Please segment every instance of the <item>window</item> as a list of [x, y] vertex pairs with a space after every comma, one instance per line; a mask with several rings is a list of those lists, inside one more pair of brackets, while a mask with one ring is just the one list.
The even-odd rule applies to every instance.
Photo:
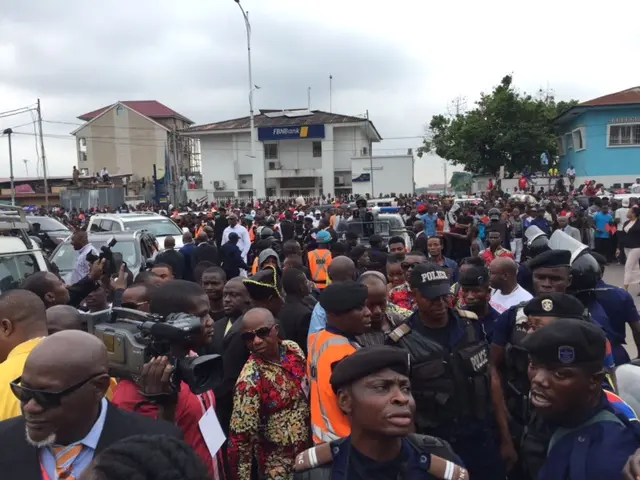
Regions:
[[87, 161], [87, 152], [85, 151], [81, 151], [80, 154], [80, 161], [85, 162]]
[[585, 136], [585, 127], [580, 127], [572, 131], [572, 140], [574, 151], [580, 151], [586, 149]]
[[89, 174], [89, 169], [87, 168], [81, 168], [80, 171], [80, 175], [83, 176], [88, 176]]
[[565, 139], [566, 149], [567, 151], [573, 149], [573, 140], [572, 135], [571, 133], [567, 133], [566, 135], [565, 133]]
[[608, 143], [608, 147], [625, 146], [640, 146], [640, 123], [635, 124], [609, 125]]
[[16, 255], [0, 256], [0, 293], [10, 290], [18, 288], [25, 278], [34, 273], [39, 271], [37, 260], [32, 254], [20, 254]]
[[264, 155], [265, 159], [277, 159], [278, 157], [278, 145], [274, 143], [275, 144], [264, 144]]
[[314, 141], [312, 147], [313, 154], [311, 155], [315, 158], [323, 157], [322, 156], [322, 143], [319, 141]]
[[565, 154], [564, 144], [562, 136], [558, 137], [557, 136], [558, 150], [560, 156], [564, 156]]

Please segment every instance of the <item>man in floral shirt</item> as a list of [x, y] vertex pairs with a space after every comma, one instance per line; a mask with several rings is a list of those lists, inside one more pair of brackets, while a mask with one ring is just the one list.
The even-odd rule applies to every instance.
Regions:
[[415, 251], [412, 251], [407, 254], [405, 260], [401, 263], [404, 273], [405, 271], [405, 284], [395, 287], [389, 292], [388, 297], [389, 302], [398, 306], [404, 309], [410, 310], [414, 310], [414, 301], [410, 294], [410, 288], [408, 282], [410, 274], [415, 265], [422, 263], [426, 263], [427, 259], [424, 253]]
[[245, 314], [242, 321], [242, 338], [251, 354], [238, 379], [236, 385], [228, 451], [230, 478], [241, 480], [251, 480], [252, 464], [256, 459], [259, 478], [274, 480], [290, 480], [293, 476], [293, 469], [296, 455], [310, 446], [310, 412], [308, 399], [309, 387], [306, 375], [306, 361], [301, 349], [295, 342], [279, 340], [278, 326], [270, 311], [262, 308], [254, 308]]

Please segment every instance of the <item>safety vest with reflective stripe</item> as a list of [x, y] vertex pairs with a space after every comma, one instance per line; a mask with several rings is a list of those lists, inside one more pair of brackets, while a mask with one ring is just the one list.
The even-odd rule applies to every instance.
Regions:
[[313, 438], [315, 444], [333, 441], [350, 435], [350, 423], [348, 419], [338, 406], [337, 398], [330, 384], [332, 364], [356, 352], [357, 345], [350, 342], [346, 337], [322, 330], [309, 336], [308, 345], [307, 373], [310, 383], [311, 422]]
[[327, 249], [317, 249], [308, 252], [308, 261], [310, 273], [313, 281], [316, 285], [318, 289], [322, 289], [326, 288], [328, 279], [328, 269], [332, 262], [332, 253]]
[[256, 257], [253, 262], [252, 267], [251, 274], [254, 275], [258, 272], [259, 267], [258, 262], [258, 257]]

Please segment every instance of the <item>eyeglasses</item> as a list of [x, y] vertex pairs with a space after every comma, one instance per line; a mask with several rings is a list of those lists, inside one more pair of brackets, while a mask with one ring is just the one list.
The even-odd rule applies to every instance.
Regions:
[[53, 392], [34, 389], [21, 385], [22, 378], [20, 377], [10, 383], [10, 387], [14, 395], [22, 404], [26, 404], [33, 399], [40, 406], [44, 409], [54, 408], [60, 406], [62, 398], [78, 390], [92, 380], [104, 374], [105, 373], [98, 373], [86, 379], [63, 390], [57, 392]]
[[268, 327], [262, 327], [252, 331], [243, 332], [241, 335], [242, 340], [246, 342], [253, 342], [256, 336], [261, 339], [265, 339], [268, 337], [275, 325]]

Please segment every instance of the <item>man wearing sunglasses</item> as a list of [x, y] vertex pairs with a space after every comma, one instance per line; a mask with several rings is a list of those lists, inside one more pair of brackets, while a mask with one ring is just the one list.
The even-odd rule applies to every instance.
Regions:
[[415, 306], [414, 300], [410, 293], [409, 280], [412, 269], [419, 264], [426, 263], [427, 259], [424, 253], [417, 251], [411, 251], [406, 255], [405, 260], [401, 262], [401, 266], [405, 275], [405, 284], [392, 288], [388, 295], [389, 302], [407, 310], [413, 310]]
[[123, 438], [141, 434], [163, 434], [181, 438], [181, 431], [169, 423], [146, 419], [141, 416], [119, 410], [107, 402], [104, 397], [110, 383], [106, 348], [102, 342], [88, 333], [74, 330], [60, 332], [44, 339], [31, 353], [27, 359], [22, 375], [11, 382], [11, 391], [19, 399], [23, 416], [0, 422], [0, 469], [2, 478], [28, 480], [78, 479], [83, 471], [100, 451]]

